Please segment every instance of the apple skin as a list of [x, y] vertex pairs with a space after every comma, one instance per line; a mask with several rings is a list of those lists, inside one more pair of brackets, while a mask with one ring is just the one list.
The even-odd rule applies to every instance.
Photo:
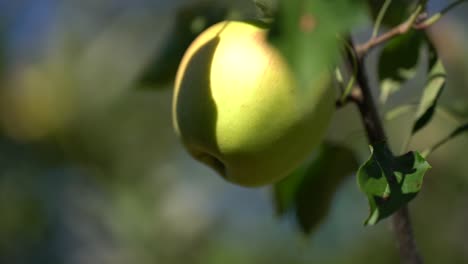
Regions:
[[186, 51], [177, 72], [173, 100], [173, 123], [175, 131], [190, 154], [196, 159], [210, 166], [228, 181], [239, 185], [252, 187], [266, 185], [282, 179], [308, 157], [312, 150], [321, 143], [335, 108], [335, 91], [329, 84], [329, 76], [327, 72], [309, 87], [299, 88], [285, 60], [276, 49], [269, 45], [266, 39], [267, 29], [264, 25], [238, 21], [224, 21], [210, 27], [199, 35]]

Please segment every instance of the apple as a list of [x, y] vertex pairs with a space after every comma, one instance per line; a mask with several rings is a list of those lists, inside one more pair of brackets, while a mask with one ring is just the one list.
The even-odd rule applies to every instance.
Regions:
[[288, 64], [279, 52], [266, 40], [268, 29], [264, 24], [239, 21], [223, 21], [212, 26], [201, 33], [189, 47], [184, 55], [177, 72], [173, 100], [173, 122], [175, 131], [190, 154], [196, 159], [210, 166], [227, 180], [238, 185], [254, 187], [269, 184], [284, 178], [303, 161], [321, 142], [335, 108], [335, 91], [330, 85], [328, 72], [308, 87], [299, 87]]

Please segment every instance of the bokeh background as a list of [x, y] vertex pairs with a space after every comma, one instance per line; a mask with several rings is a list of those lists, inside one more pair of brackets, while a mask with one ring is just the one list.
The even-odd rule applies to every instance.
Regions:
[[[180, 49], [175, 43], [183, 43], [207, 24], [222, 17], [250, 17], [258, 12], [251, 1], [231, 1], [145, 0], [0, 0], [0, 264], [56, 263], [79, 264], [156, 263], [251, 264], [354, 263], [398, 263], [398, 254], [388, 220], [373, 227], [363, 227], [368, 211], [366, 198], [359, 191], [353, 174], [340, 186], [329, 213], [317, 230], [307, 237], [301, 233], [292, 217], [278, 218], [275, 214], [270, 187], [251, 189], [238, 187], [224, 181], [210, 169], [192, 160], [179, 143], [171, 127], [172, 69], [177, 66]], [[462, 135], [436, 151], [428, 160], [434, 168], [427, 174], [423, 190], [411, 206], [416, 236], [427, 263], [468, 263], [468, 164], [467, 159], [468, 135]], [[448, 70], [448, 84], [433, 122], [412, 141], [411, 148], [422, 150], [449, 133], [459, 124], [468, 121], [468, 34], [467, 5], [462, 5], [431, 29], [431, 35]], [[352, 105], [337, 111], [328, 136], [332, 140], [345, 142], [357, 152], [361, 161], [366, 159], [368, 149], [358, 114]], [[422, 73], [381, 106], [382, 114], [403, 102], [417, 102], [424, 80]], [[397, 150], [408, 133], [412, 113], [385, 122], [392, 144]], [[375, 55], [369, 58], [369, 74], [375, 77]], [[445, 5], [447, 1], [430, 1], [433, 11]], [[367, 37], [369, 28], [364, 25], [358, 31], [359, 36]]]

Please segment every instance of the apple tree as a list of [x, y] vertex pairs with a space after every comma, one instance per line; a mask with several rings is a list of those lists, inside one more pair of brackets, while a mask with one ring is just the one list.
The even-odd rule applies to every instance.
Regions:
[[[423, 186], [424, 174], [432, 167], [426, 159], [444, 143], [468, 131], [468, 123], [460, 123], [446, 137], [430, 142], [423, 149], [412, 149], [410, 142], [431, 122], [446, 84], [446, 70], [433, 41], [438, 33], [430, 30], [443, 16], [466, 1], [455, 0], [436, 10], [430, 10], [431, 1], [420, 0], [350, 1], [346, 0], [330, 1], [317, 0], [277, 1], [255, 0], [256, 15], [232, 15], [215, 5], [183, 12], [176, 26], [178, 33], [198, 25], [195, 32], [175, 41], [180, 47], [171, 51], [181, 61], [179, 66], [171, 64], [163, 68], [164, 55], [154, 61], [160, 69], [152, 68], [143, 74], [142, 80], [155, 84], [170, 76], [174, 82], [173, 121], [176, 132], [192, 156], [213, 168], [228, 181], [245, 186], [272, 185], [274, 204], [279, 215], [294, 214], [302, 232], [310, 233], [325, 219], [334, 194], [341, 182], [351, 174], [355, 174], [358, 186], [369, 203], [369, 216], [363, 217], [365, 225], [374, 225], [391, 216], [403, 263], [423, 263], [412, 230], [408, 205], [418, 194]], [[344, 142], [329, 139], [325, 134], [334, 112], [343, 111], [353, 104], [361, 119], [369, 147], [368, 159], [361, 161], [356, 152]], [[400, 93], [422, 67], [427, 72], [418, 103], [405, 102], [383, 113], [387, 102]], [[385, 130], [384, 121], [409, 112], [414, 116], [407, 125], [408, 135], [399, 148], [390, 144], [392, 135]], [[202, 28], [198, 23], [200, 16], [205, 17]], [[377, 91], [380, 95], [378, 101], [374, 95]], [[376, 63], [368, 60], [376, 56]]]

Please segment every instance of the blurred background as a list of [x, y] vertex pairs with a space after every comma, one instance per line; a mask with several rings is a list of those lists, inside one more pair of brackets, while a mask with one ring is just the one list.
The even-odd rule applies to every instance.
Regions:
[[[238, 187], [224, 181], [210, 169], [192, 160], [179, 143], [172, 129], [171, 116], [172, 78], [185, 45], [205, 27], [224, 18], [252, 17], [258, 13], [252, 1], [137, 0], [133, 1], [115, 0], [0, 0], [0, 264], [47, 263], [87, 264], [148, 263], [258, 264], [347, 263], [398, 263], [398, 256], [388, 219], [373, 227], [363, 227], [368, 212], [367, 199], [359, 191], [353, 174], [341, 184], [326, 218], [311, 235], [305, 236], [299, 230], [292, 216], [276, 217], [270, 187], [251, 189]], [[433, 169], [427, 174], [422, 192], [411, 205], [416, 236], [427, 263], [468, 263], [468, 166], [467, 160], [468, 135], [463, 135], [440, 148], [429, 159]], [[468, 34], [467, 5], [462, 5], [431, 29], [431, 35], [447, 68], [449, 78], [440, 109], [433, 122], [412, 141], [411, 148], [422, 150], [448, 134], [459, 124], [468, 121]], [[356, 109], [348, 106], [337, 111], [328, 138], [337, 141], [344, 141], [358, 153], [361, 163], [368, 157], [368, 148]], [[425, 80], [420, 73], [398, 96], [391, 97], [381, 108], [383, 112], [401, 103], [417, 100]], [[412, 113], [385, 122], [392, 144], [397, 149], [408, 134]], [[375, 74], [375, 55], [369, 58], [369, 74]], [[443, 7], [446, 1], [430, 1], [435, 11]], [[368, 36], [368, 28], [362, 27], [362, 36]]]

